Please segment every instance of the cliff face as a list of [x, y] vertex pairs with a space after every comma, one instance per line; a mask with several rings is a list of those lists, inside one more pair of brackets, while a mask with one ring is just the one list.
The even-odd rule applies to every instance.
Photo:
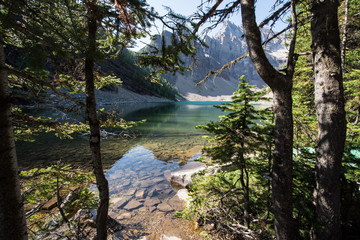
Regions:
[[[217, 100], [221, 99], [226, 100], [237, 88], [239, 76], [245, 75], [245, 79], [249, 80], [251, 84], [261, 87], [266, 86], [256, 72], [249, 57], [244, 59], [233, 65], [231, 69], [227, 70], [222, 73], [215, 79], [211, 76], [205, 83], [197, 87], [194, 85], [203, 79], [210, 70], [218, 70], [225, 64], [247, 53], [247, 47], [245, 38], [243, 36], [243, 31], [241, 26], [237, 26], [230, 21], [226, 21], [220, 31], [213, 36], [205, 39], [208, 48], [198, 46], [197, 57], [193, 71], [182, 75], [178, 74], [174, 76], [166, 75], [165, 77], [178, 88], [180, 93], [188, 100]], [[285, 64], [286, 51], [283, 39], [275, 39], [266, 45], [265, 50], [270, 61], [277, 69]], [[262, 32], [263, 40], [274, 34], [267, 28], [263, 28]], [[190, 65], [192, 60], [186, 58], [185, 62]], [[170, 38], [170, 33], [164, 33], [165, 38]], [[156, 45], [160, 43], [160, 38], [153, 43]]]

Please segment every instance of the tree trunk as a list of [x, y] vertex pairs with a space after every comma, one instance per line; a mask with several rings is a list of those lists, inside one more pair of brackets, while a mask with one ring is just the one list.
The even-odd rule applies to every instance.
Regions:
[[0, 143], [0, 239], [22, 240], [28, 238], [27, 229], [19, 181], [17, 161], [12, 125], [10, 117], [11, 109], [10, 94], [8, 90], [8, 77], [5, 69], [5, 57], [2, 40], [0, 37], [0, 134], [1, 138]]
[[275, 142], [275, 147], [273, 155], [272, 182], [272, 198], [275, 220], [274, 224], [276, 232], [277, 239], [296, 239], [297, 234], [295, 229], [292, 211], [292, 180], [293, 162], [292, 158], [293, 142], [293, 125], [292, 106], [291, 89], [292, 85], [288, 83], [289, 86], [284, 85], [282, 89], [274, 89], [273, 105], [275, 117], [275, 134], [274, 138]]
[[318, 122], [318, 144], [316, 150], [316, 158], [315, 178], [316, 184], [314, 196], [315, 198], [317, 226], [315, 226], [315, 239], [341, 239], [340, 218], [340, 182], [341, 162], [344, 148], [346, 133], [346, 125], [344, 105], [344, 95], [341, 63], [339, 30], [338, 27], [338, 0], [329, 0], [327, 1], [313, 1], [311, 12], [312, 12], [311, 32], [315, 82], [315, 103]]
[[345, 13], [343, 27], [343, 35], [341, 47], [341, 66], [344, 71], [345, 61], [346, 52], [347, 34], [347, 27], [349, 11], [349, 0], [345, 0], [344, 9], [345, 7]]
[[100, 202], [97, 211], [96, 221], [97, 231], [97, 240], [107, 240], [107, 222], [109, 203], [109, 193], [108, 182], [105, 177], [103, 170], [100, 147], [100, 125], [97, 113], [95, 96], [94, 77], [94, 59], [96, 52], [96, 43], [97, 21], [95, 10], [96, 10], [96, 2], [88, 2], [88, 41], [88, 50], [86, 55], [85, 64], [86, 95], [86, 117], [90, 127], [90, 147], [92, 154], [93, 169], [96, 178], [96, 182], [99, 192]]
[[272, 198], [275, 222], [274, 223], [277, 239], [296, 239], [298, 234], [295, 228], [292, 213], [292, 172], [293, 164], [292, 159], [293, 137], [292, 100], [291, 96], [292, 86], [292, 74], [294, 65], [293, 56], [293, 41], [289, 55], [288, 68], [288, 75], [286, 76], [275, 70], [268, 60], [262, 47], [260, 31], [256, 24], [254, 4], [254, 0], [241, 0], [241, 4], [242, 22], [247, 43], [251, 59], [256, 70], [262, 78], [270, 87], [274, 93], [273, 104], [275, 119], [275, 146], [273, 158], [272, 181]]

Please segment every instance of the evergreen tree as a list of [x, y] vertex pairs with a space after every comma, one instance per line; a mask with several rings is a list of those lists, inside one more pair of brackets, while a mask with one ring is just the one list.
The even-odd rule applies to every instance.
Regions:
[[[149, 19], [153, 13], [148, 7], [144, 1], [123, 1], [119, 0], [108, 2], [60, 0], [56, 1], [32, 1], [18, 0], [13, 2], [1, 1], [1, 19], [5, 24], [0, 30], [1, 37], [7, 45], [26, 52], [30, 57], [41, 56], [35, 61], [30, 61], [21, 66], [16, 66], [9, 67], [2, 63], [3, 76], [7, 75], [3, 70], [7, 69], [14, 76], [18, 86], [29, 86], [29, 89], [41, 89], [48, 88], [81, 106], [86, 108], [86, 118], [89, 124], [91, 134], [90, 143], [93, 159], [94, 170], [100, 194], [100, 204], [97, 215], [97, 225], [98, 239], [106, 239], [107, 231], [106, 225], [109, 200], [107, 183], [102, 169], [100, 149], [100, 123], [98, 119], [94, 91], [95, 87], [101, 87], [110, 80], [114, 83], [119, 80], [109, 77], [101, 78], [94, 70], [95, 61], [101, 59], [105, 54], [125, 46], [134, 38], [140, 36], [140, 30], [149, 26]], [[58, 90], [64, 87], [71, 92], [86, 91], [86, 105], [76, 100], [66, 93]], [[6, 218], [2, 216], [0, 225], [4, 227], [3, 234], [11, 234], [12, 230], [5, 224]], [[25, 223], [19, 222], [13, 224], [19, 233], [26, 233], [19, 227]], [[7, 172], [17, 159], [13, 156], [11, 165], [6, 165], [3, 170]], [[21, 197], [13, 204], [17, 204], [16, 210], [21, 210]], [[5, 208], [6, 200], [4, 196], [1, 202], [2, 209]], [[14, 174], [11, 178], [16, 180], [17, 171], [12, 168]], [[10, 122], [4, 115], [3, 121]], [[36, 54], [27, 50], [36, 50]], [[1, 83], [8, 83], [5, 79]], [[51, 73], [45, 70], [45, 66]], [[14, 187], [14, 192], [18, 189]]]
[[7, 73], [5, 70], [5, 57], [2, 39], [0, 35], [0, 99], [1, 103], [0, 112], [0, 132], [1, 136], [0, 147], [0, 172], [1, 176], [0, 187], [0, 239], [12, 239], [17, 240], [28, 239], [27, 230], [22, 199], [20, 188], [17, 163], [13, 133], [10, 114], [11, 112], [11, 108], [10, 95], [8, 89], [8, 78]]
[[[228, 195], [228, 198], [223, 195], [222, 202], [227, 202], [224, 207], [235, 215], [235, 219], [249, 229], [256, 229], [251, 224], [252, 220], [267, 211], [268, 205], [257, 206], [253, 203], [263, 201], [267, 202], [269, 195], [263, 196], [265, 191], [269, 186], [269, 182], [263, 176], [269, 176], [272, 157], [272, 137], [273, 125], [271, 124], [272, 114], [269, 109], [258, 109], [262, 106], [253, 105], [258, 102], [268, 100], [264, 96], [265, 91], [255, 90], [253, 86], [249, 86], [247, 81], [242, 77], [240, 81], [238, 89], [233, 95], [230, 103], [224, 103], [216, 107], [222, 110], [226, 115], [220, 117], [219, 122], [211, 122], [206, 125], [197, 127], [205, 130], [210, 134], [206, 138], [212, 144], [203, 148], [204, 152], [211, 157], [211, 163], [216, 163], [227, 166], [216, 175], [223, 180], [225, 184], [229, 184], [229, 190], [225, 186], [219, 190], [211, 189], [212, 184], [209, 182], [209, 190], [215, 191], [212, 193], [204, 193], [217, 196], [217, 191], [221, 191], [227, 190], [221, 194]], [[237, 197], [240, 205], [233, 208], [230, 199], [234, 201]], [[193, 188], [198, 190], [207, 183], [199, 183]], [[197, 197], [199, 191], [192, 194]], [[220, 231], [224, 230], [219, 225]], [[234, 236], [236, 238], [236, 232], [233, 232]], [[219, 221], [228, 221], [223, 219]]]

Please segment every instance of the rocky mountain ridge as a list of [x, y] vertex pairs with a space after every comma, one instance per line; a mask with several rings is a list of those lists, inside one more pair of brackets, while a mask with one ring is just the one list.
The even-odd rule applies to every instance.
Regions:
[[[225, 21], [220, 31], [214, 35], [206, 37], [205, 42], [209, 47], [198, 46], [196, 60], [193, 71], [185, 73], [184, 75], [178, 74], [174, 76], [169, 74], [164, 76], [168, 81], [178, 88], [180, 93], [188, 100], [228, 100], [234, 91], [237, 89], [239, 76], [245, 75], [245, 79], [249, 80], [251, 84], [258, 86], [260, 88], [265, 86], [265, 84], [255, 70], [249, 57], [241, 60], [235, 64], [229, 69], [222, 72], [217, 78], [211, 77], [203, 84], [196, 86], [195, 85], [204, 78], [209, 71], [214, 71], [219, 69], [225, 64], [247, 53], [248, 50], [242, 28], [229, 21]], [[276, 38], [268, 43], [264, 48], [270, 62], [277, 68], [281, 68], [286, 62], [286, 50], [284, 42], [285, 37], [283, 35], [280, 39]], [[267, 39], [275, 34], [268, 28], [266, 27], [261, 30], [263, 40]], [[164, 33], [165, 39], [171, 37], [171, 32]], [[152, 43], [159, 46], [161, 39], [159, 38]], [[185, 63], [189, 65], [193, 62], [189, 59], [185, 59]]]

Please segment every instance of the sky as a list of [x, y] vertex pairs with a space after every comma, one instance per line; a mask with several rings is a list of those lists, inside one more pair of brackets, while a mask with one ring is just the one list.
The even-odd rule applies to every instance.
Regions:
[[[155, 11], [162, 15], [166, 14], [167, 12], [164, 6], [170, 7], [174, 12], [179, 13], [185, 16], [188, 16], [192, 14], [196, 11], [197, 7], [203, 0], [147, 0], [147, 2], [150, 6], [154, 7]], [[256, 0], [256, 18], [258, 23], [259, 23], [271, 14], [271, 10], [276, 0]], [[241, 25], [241, 16], [240, 12], [232, 15], [229, 20], [233, 22], [237, 25]], [[138, 46], [131, 50], [137, 51], [145, 45], [141, 42], [149, 43], [149, 38], [141, 39], [137, 44]], [[274, 29], [275, 31], [279, 31], [285, 27], [286, 23], [280, 20], [275, 26]], [[218, 26], [216, 29], [212, 30], [209, 34], [210, 36], [216, 33], [222, 27]], [[159, 27], [160, 31], [163, 28]], [[155, 27], [153, 30], [156, 33]], [[230, 0], [224, 2], [231, 2]], [[214, 0], [212, 4], [215, 2]]]

